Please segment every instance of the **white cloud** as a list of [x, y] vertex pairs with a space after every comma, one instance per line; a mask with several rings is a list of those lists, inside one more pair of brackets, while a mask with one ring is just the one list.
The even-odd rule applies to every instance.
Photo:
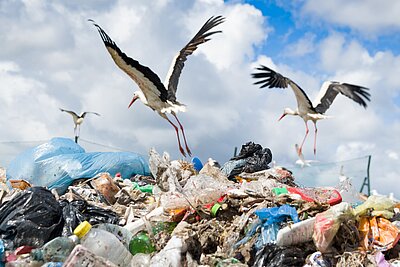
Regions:
[[395, 151], [389, 150], [387, 150], [386, 153], [389, 159], [396, 160], [396, 161], [400, 159], [399, 153]]
[[[246, 62], [254, 57], [253, 46], [259, 44], [266, 38], [270, 29], [262, 26], [264, 22], [261, 12], [252, 6], [245, 4], [229, 4], [225, 6], [210, 6], [211, 2], [205, 1], [199, 1], [195, 10], [196, 14], [190, 13], [185, 20], [191, 29], [191, 37], [195, 32], [196, 27], [193, 23], [193, 17], [205, 17], [211, 10], [215, 10], [213, 14], [221, 14], [226, 17], [226, 22], [218, 27], [218, 30], [222, 30], [224, 34], [214, 36], [211, 44], [206, 45], [202, 48], [200, 53], [204, 53], [207, 59], [219, 68], [228, 68]], [[222, 1], [213, 1], [217, 3]], [[198, 9], [202, 9], [199, 13]], [[244, 30], [247, 33], [243, 34]]]
[[295, 43], [293, 43], [287, 46], [285, 50], [285, 56], [289, 56], [289, 57], [293, 56], [300, 57], [311, 53], [314, 52], [315, 48], [315, 41], [316, 37], [315, 34], [308, 32], [301, 38]]
[[361, 155], [368, 155], [375, 147], [375, 145], [370, 143], [359, 142], [355, 141], [357, 142], [351, 142], [344, 144], [340, 145], [336, 150], [336, 157], [339, 161], [348, 160], [346, 159], [356, 158], [360, 156]]
[[9, 61], [7, 62], [0, 62], [0, 71], [3, 72], [16, 72], [20, 71], [20, 69], [18, 65], [14, 62]]
[[316, 17], [316, 20], [331, 23], [342, 26], [346, 26], [368, 35], [373, 34], [379, 34], [392, 30], [396, 30], [400, 25], [399, 17], [400, 15], [400, 2], [393, 0], [384, 1], [368, 0], [358, 0], [354, 1], [338, 0], [328, 0], [324, 1], [314, 0], [306, 0], [302, 8], [302, 12], [304, 16], [308, 16], [312, 15]]
[[49, 96], [46, 92], [46, 84], [33, 79], [24, 77], [20, 68], [16, 63], [10, 62], [0, 63], [1, 66], [9, 65], [8, 70], [7, 69], [0, 72], [0, 79], [2, 86], [1, 95], [2, 105], [0, 105], [0, 113], [5, 115], [1, 116], [0, 123], [3, 127], [2, 134], [3, 138], [10, 140], [26, 139], [30, 140], [34, 140], [38, 138], [48, 138], [54, 133], [52, 129], [47, 127], [47, 123], [55, 123], [57, 118], [52, 116], [53, 112], [48, 113], [46, 108], [51, 107], [55, 110], [56, 104], [56, 100]]
[[354, 69], [370, 65], [373, 61], [367, 50], [360, 45], [357, 41], [353, 41], [347, 42], [344, 36], [338, 33], [334, 33], [330, 35], [320, 43], [319, 48], [323, 66], [326, 70], [331, 71], [342, 70], [346, 71], [349, 69]]

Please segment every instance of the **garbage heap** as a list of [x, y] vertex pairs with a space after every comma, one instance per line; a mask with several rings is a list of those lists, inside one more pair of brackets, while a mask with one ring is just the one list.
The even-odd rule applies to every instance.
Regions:
[[[239, 155], [221, 166], [210, 158], [204, 165], [196, 157], [190, 163], [182, 160], [171, 160], [167, 153], [160, 155], [154, 149], [150, 150], [148, 163], [151, 175], [137, 174], [127, 178], [118, 173], [101, 172], [93, 176], [70, 179], [70, 185], [56, 182], [51, 191], [36, 176], [29, 180], [5, 178], [3, 168], [0, 198], [0, 266], [216, 266], [400, 266], [399, 250], [400, 204], [382, 196], [365, 197], [355, 193], [345, 180], [336, 188], [306, 188], [298, 186], [290, 171], [282, 167], [271, 167], [272, 153], [268, 148], [250, 142], [243, 145]], [[61, 186], [66, 192], [60, 192]], [[11, 183], [12, 189], [6, 186]]]

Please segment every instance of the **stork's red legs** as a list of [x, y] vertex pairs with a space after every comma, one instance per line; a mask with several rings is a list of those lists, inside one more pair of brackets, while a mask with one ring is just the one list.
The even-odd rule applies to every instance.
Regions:
[[182, 132], [182, 133], [184, 140], [185, 145], [188, 155], [191, 156], [192, 154], [187, 144], [186, 138], [185, 135], [184, 129], [178, 118], [175, 113], [172, 112], [173, 117], [174, 116], [178, 123]]
[[306, 128], [306, 132], [302, 142], [298, 150], [298, 154], [299, 156], [302, 152], [302, 148], [307, 136], [309, 132], [309, 128], [308, 127], [307, 122], [305, 122]]
[[178, 141], [179, 149], [181, 153], [185, 158], [186, 156], [186, 154], [182, 146], [181, 145], [178, 129], [178, 127], [172, 122], [171, 122], [167, 116], [165, 116], [166, 120], [173, 126], [176, 132], [177, 139]]

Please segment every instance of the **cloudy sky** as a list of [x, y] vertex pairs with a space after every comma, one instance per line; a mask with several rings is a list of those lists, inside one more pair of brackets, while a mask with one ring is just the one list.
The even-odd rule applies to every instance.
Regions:
[[334, 117], [318, 123], [317, 156], [313, 155], [313, 131], [304, 145], [304, 156], [322, 163], [340, 161], [372, 155], [371, 171], [372, 187], [383, 193], [400, 193], [400, 77], [398, 73], [400, 69], [400, 5], [399, 1], [357, 0], [325, 0], [280, 1], [254, 0], [239, 1], [205, 0], [180, 1], [176, 0], [89, 0], [85, 1], [1, 0], [0, 5], [0, 111], [2, 115], [0, 119], [0, 162], [3, 166], [22, 149], [21, 142], [44, 140], [60, 136], [73, 138], [73, 125], [70, 116], [59, 111], [59, 107], [76, 111], [96, 111], [102, 116], [87, 116], [81, 130], [81, 139], [146, 155], [150, 147], [169, 152], [172, 158], [180, 158], [174, 130], [168, 123], [147, 107], [137, 101], [128, 111], [127, 106], [137, 86], [125, 73], [118, 69], [107, 52], [95, 28], [87, 19], [93, 19], [102, 27], [125, 53], [152, 69], [163, 81], [173, 57], [192, 37], [211, 15], [224, 15], [227, 21], [218, 27], [224, 33], [216, 35], [189, 57], [181, 76], [177, 95], [179, 101], [187, 105], [187, 112], [178, 114], [184, 126], [192, 153], [204, 160], [211, 157], [223, 163], [232, 156], [234, 149], [250, 140], [272, 149], [275, 162], [283, 166], [293, 164], [297, 158], [293, 145], [302, 141], [305, 129], [301, 118], [289, 117], [277, 122], [285, 107], [297, 107], [291, 90], [259, 89], [249, 75], [257, 65], [264, 64], [291, 78], [307, 92], [312, 101], [324, 80], [334, 80], [362, 85], [371, 89], [371, 102], [366, 110], [343, 96], [338, 97], [326, 114]]

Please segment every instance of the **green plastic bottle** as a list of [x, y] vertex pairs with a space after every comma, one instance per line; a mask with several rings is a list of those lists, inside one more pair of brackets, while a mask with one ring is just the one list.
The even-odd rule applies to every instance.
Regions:
[[129, 245], [129, 249], [132, 255], [134, 255], [138, 253], [143, 253], [148, 254], [153, 252], [157, 250], [155, 248], [152, 243], [152, 242], [147, 234], [147, 233], [142, 231], [132, 238]]

